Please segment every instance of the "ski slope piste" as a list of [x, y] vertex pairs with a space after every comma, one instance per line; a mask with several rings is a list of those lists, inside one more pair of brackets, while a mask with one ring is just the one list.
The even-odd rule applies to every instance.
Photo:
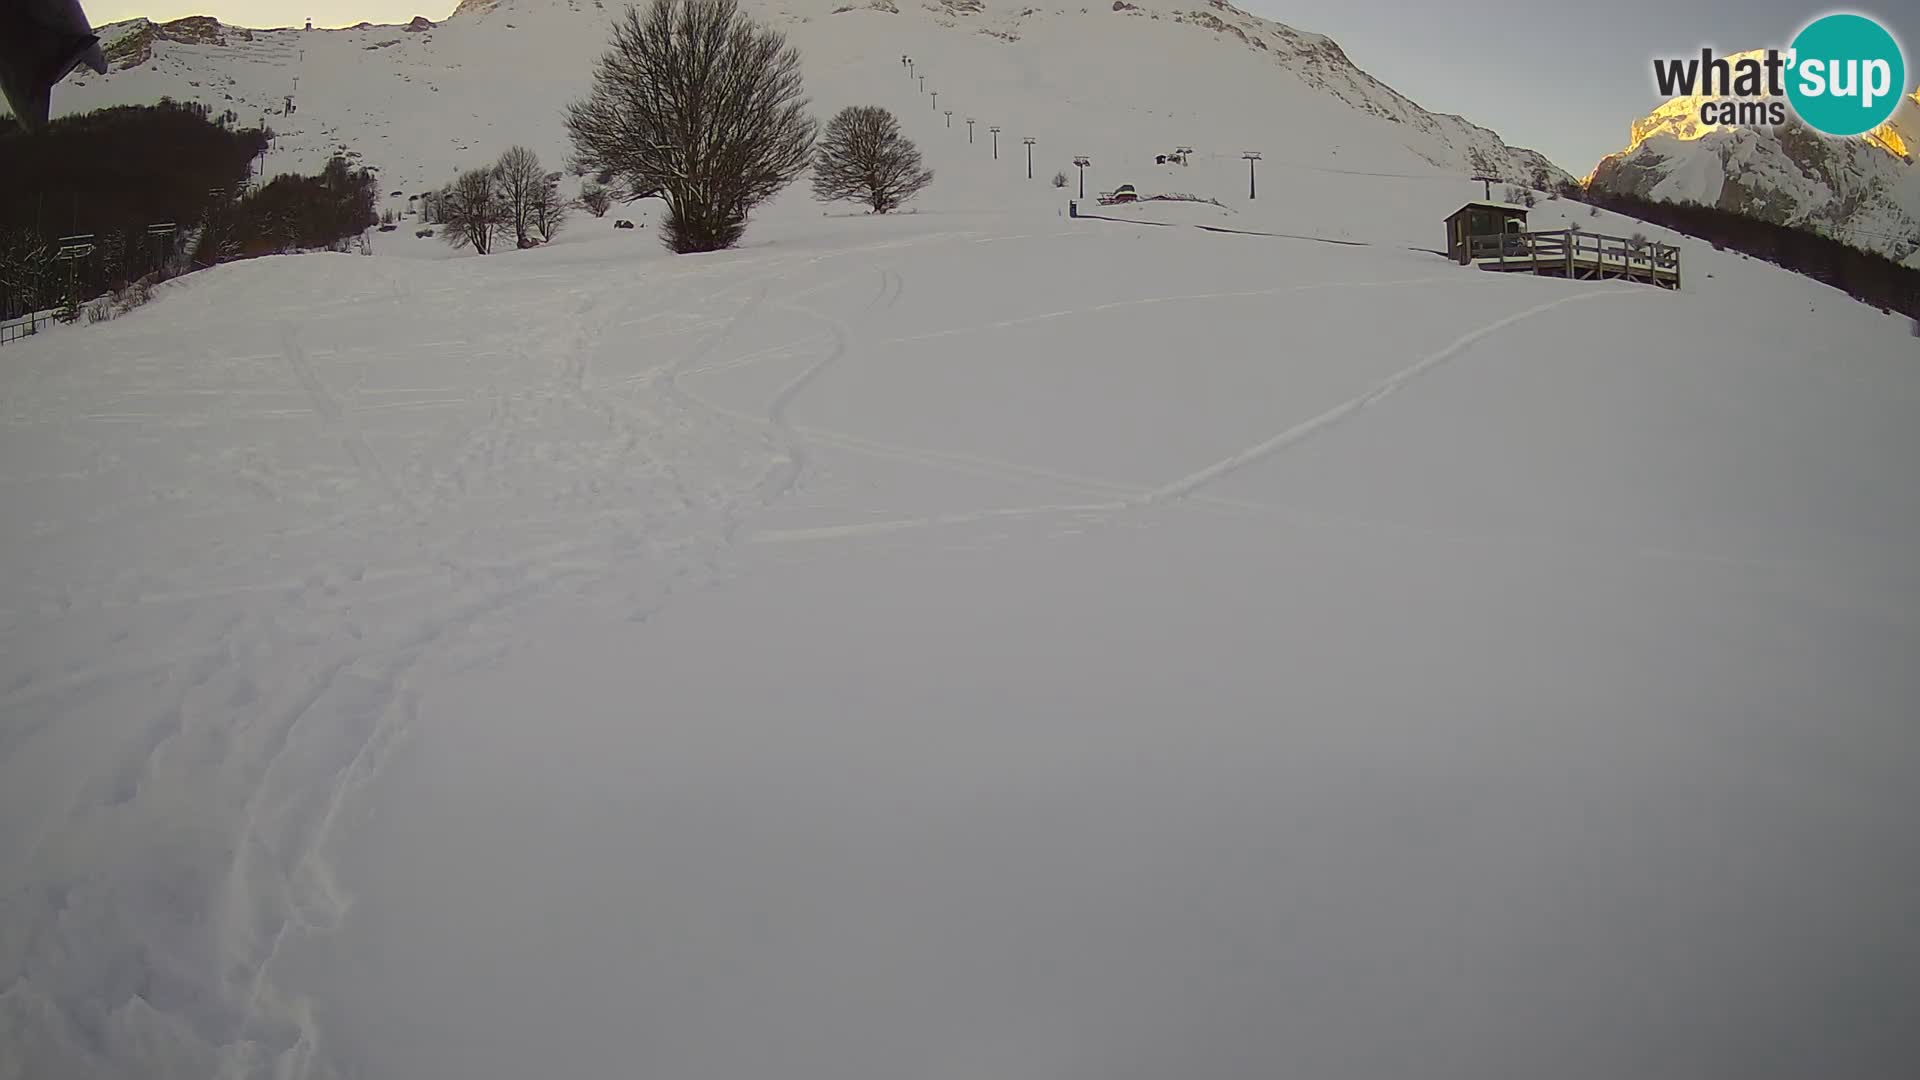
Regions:
[[[856, 101], [892, 108], [937, 178], [903, 213], [872, 217], [792, 188], [755, 216], [738, 250], [677, 258], [659, 247], [653, 203], [575, 221], [549, 246], [477, 258], [401, 231], [375, 235], [375, 254], [264, 257], [187, 275], [111, 323], [53, 328], [0, 354], [0, 1077], [479, 1078], [658, 1076], [680, 1080], [1040, 1077], [1889, 1077], [1920, 1055], [1913, 813], [1920, 716], [1920, 367], [1908, 323], [1773, 267], [1585, 206], [1542, 200], [1529, 220], [1681, 245], [1683, 289], [1478, 272], [1435, 255], [1444, 216], [1475, 196], [1464, 125], [1434, 133], [1193, 18], [951, 5], [843, 12], [792, 0], [748, 8], [793, 31], [821, 114]], [[397, 27], [307, 36], [298, 112], [315, 155], [341, 140], [411, 192], [522, 141], [561, 161], [556, 105], [581, 91], [604, 11], [499, 3], [374, 51]], [[1112, 208], [1162, 224], [1072, 220], [1050, 175], [1089, 157], [1088, 183], [1219, 199]], [[58, 110], [204, 62], [220, 48], [159, 41], [149, 63], [55, 89]], [[966, 138], [966, 115], [1036, 141], [1036, 165]], [[1245, 148], [1263, 149], [1258, 200], [1245, 200]], [[1208, 233], [1194, 223], [1350, 241]], [[911, 52], [941, 110], [898, 70]], [[282, 69], [235, 61], [235, 84]]]

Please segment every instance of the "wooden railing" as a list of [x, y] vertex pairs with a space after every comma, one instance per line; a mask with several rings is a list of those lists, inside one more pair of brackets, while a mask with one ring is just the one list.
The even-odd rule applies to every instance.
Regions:
[[16, 340], [37, 334], [41, 328], [54, 320], [54, 314], [50, 312], [40, 312], [29, 314], [13, 320], [0, 321], [0, 345]]
[[1495, 236], [1468, 237], [1468, 261], [1493, 260], [1509, 265], [1519, 263], [1550, 272], [1560, 268], [1570, 276], [1579, 271], [1595, 271], [1623, 276], [1678, 280], [1681, 250], [1675, 245], [1569, 229], [1543, 232], [1518, 232]]

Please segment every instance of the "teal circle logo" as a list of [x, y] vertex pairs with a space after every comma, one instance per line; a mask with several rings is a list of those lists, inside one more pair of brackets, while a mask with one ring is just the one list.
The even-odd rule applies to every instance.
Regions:
[[1878, 126], [1890, 117], [1906, 92], [1906, 70], [1901, 48], [1890, 32], [1873, 19], [1858, 14], [1840, 13], [1823, 16], [1806, 25], [1791, 42], [1787, 95], [1797, 115], [1816, 131], [1835, 136], [1857, 136]]

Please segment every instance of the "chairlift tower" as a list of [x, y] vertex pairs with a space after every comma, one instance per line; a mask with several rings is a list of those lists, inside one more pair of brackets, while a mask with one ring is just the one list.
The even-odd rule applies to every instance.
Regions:
[[1078, 171], [1079, 181], [1079, 198], [1085, 198], [1084, 171], [1091, 163], [1088, 157], [1081, 155], [1073, 158], [1073, 163]]
[[148, 225], [145, 233], [153, 241], [154, 255], [154, 269], [159, 271], [163, 256], [163, 248], [177, 232], [177, 223], [172, 221], [156, 223]]
[[948, 110], [944, 110], [944, 115], [946, 119], [945, 127], [949, 129], [951, 128], [951, 119], [954, 111], [950, 109]]
[[59, 238], [56, 242], [57, 249], [52, 258], [56, 260], [72, 260], [90, 256], [95, 250], [94, 240], [95, 234], [78, 234]]
[[1025, 137], [1023, 142], [1027, 150], [1027, 178], [1031, 180], [1033, 177], [1033, 162], [1032, 157], [1033, 147], [1036, 141], [1033, 137]]
[[975, 118], [970, 117], [965, 120], [968, 128], [968, 138], [970, 146], [974, 141], [974, 133], [973, 129], [976, 122]]
[[1244, 151], [1242, 157], [1249, 161], [1249, 199], [1253, 200], [1257, 197], [1255, 177], [1255, 163], [1263, 157], [1259, 151]]
[[990, 131], [993, 137], [993, 159], [997, 161], [997, 135], [1002, 129], [998, 126], [990, 126]]
[[59, 238], [56, 242], [58, 248], [52, 257], [52, 261], [66, 261], [69, 266], [69, 284], [67, 292], [68, 304], [77, 304], [77, 268], [79, 260], [91, 256], [95, 249], [94, 234], [79, 234]]

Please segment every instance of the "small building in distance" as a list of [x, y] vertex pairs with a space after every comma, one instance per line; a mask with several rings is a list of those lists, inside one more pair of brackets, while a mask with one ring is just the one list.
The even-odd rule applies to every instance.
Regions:
[[1463, 266], [1471, 262], [1470, 239], [1474, 237], [1495, 237], [1525, 232], [1528, 211], [1526, 207], [1510, 203], [1476, 200], [1467, 203], [1446, 218], [1449, 255]]
[[1630, 280], [1675, 290], [1681, 287], [1680, 246], [1653, 241], [1643, 234], [1621, 237], [1585, 231], [1577, 227], [1541, 232], [1527, 231], [1527, 207], [1506, 203], [1473, 200], [1447, 217], [1448, 256], [1460, 264], [1487, 271], [1531, 273], [1535, 275], [1587, 280]]

